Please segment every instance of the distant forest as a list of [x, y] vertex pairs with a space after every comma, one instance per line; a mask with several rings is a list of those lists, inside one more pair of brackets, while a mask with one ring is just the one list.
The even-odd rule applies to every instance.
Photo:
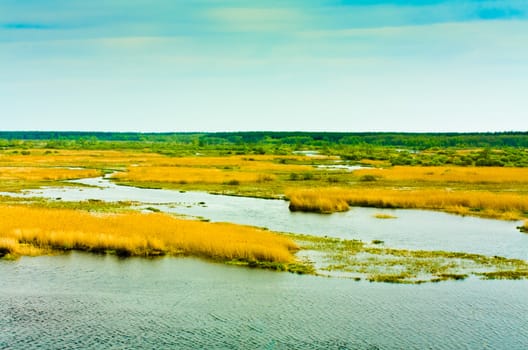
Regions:
[[49, 141], [49, 144], [59, 146], [61, 142], [74, 141], [86, 144], [95, 143], [99, 141], [126, 142], [164, 142], [190, 144], [196, 144], [200, 146], [215, 145], [273, 145], [281, 144], [298, 146], [311, 146], [322, 147], [334, 145], [352, 146], [363, 145], [390, 147], [399, 147], [420, 150], [438, 147], [472, 148], [476, 147], [485, 148], [502, 148], [506, 147], [521, 148], [528, 148], [528, 132], [467, 133], [408, 133], [386, 132], [363, 132], [359, 133], [347, 132], [268, 132], [262, 131], [250, 132], [182, 133], [178, 132], [164, 133], [108, 132], [63, 132], [19, 131], [0, 131], [0, 143], [5, 144], [14, 140], [37, 141]]

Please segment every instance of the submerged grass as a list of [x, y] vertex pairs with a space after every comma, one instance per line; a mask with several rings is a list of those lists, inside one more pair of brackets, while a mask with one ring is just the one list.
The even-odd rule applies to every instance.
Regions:
[[447, 280], [462, 280], [471, 276], [487, 279], [528, 279], [528, 262], [518, 259], [510, 259], [496, 256], [490, 257], [482, 255], [459, 252], [414, 250], [386, 248], [367, 244], [361, 241], [303, 235], [292, 235], [304, 251], [317, 253], [319, 257], [315, 263], [317, 272], [323, 275], [347, 277], [357, 279], [363, 279], [374, 282], [411, 283], [437, 282]]
[[80, 250], [101, 253], [112, 253], [123, 256], [193, 255], [219, 261], [228, 261], [237, 260], [245, 264], [264, 264], [266, 268], [280, 263], [287, 270], [290, 263], [297, 263], [293, 255], [298, 248], [292, 240], [262, 229], [225, 223], [209, 223], [175, 218], [166, 214], [156, 213], [149, 214], [134, 212], [114, 214], [91, 213], [79, 210], [39, 208], [13, 205], [0, 205], [0, 251], [2, 256], [11, 256], [28, 255], [28, 246], [35, 252]]

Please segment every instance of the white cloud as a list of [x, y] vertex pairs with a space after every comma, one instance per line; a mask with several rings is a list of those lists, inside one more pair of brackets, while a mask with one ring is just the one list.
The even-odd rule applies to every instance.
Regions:
[[264, 8], [242, 7], [234, 7], [230, 8], [218, 8], [209, 10], [208, 15], [212, 20], [217, 21], [223, 30], [231, 31], [254, 32], [272, 32], [293, 30], [302, 28], [306, 18], [304, 13], [293, 9], [283, 8]]

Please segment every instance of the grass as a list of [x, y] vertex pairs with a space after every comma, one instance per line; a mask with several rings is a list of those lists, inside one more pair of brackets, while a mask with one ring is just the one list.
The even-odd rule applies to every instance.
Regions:
[[28, 246], [40, 252], [79, 250], [100, 253], [112, 253], [123, 256], [191, 255], [219, 261], [228, 261], [237, 260], [245, 264], [282, 264], [286, 270], [289, 263], [297, 263], [293, 255], [298, 248], [291, 239], [265, 230], [226, 223], [209, 223], [175, 218], [165, 214], [132, 212], [116, 214], [91, 213], [79, 210], [39, 208], [16, 205], [0, 205], [0, 250], [2, 254], [12, 256], [27, 255]]
[[391, 168], [375, 169], [362, 169], [355, 172], [355, 175], [360, 178], [367, 176], [377, 179], [382, 178], [388, 181], [401, 181], [432, 182], [454, 183], [481, 184], [527, 183], [528, 183], [528, 168], [490, 167], [465, 167], [447, 166], [431, 167], [409, 166], [396, 166]]
[[510, 259], [496, 256], [490, 257], [482, 255], [459, 252], [417, 250], [397, 249], [381, 247], [374, 244], [367, 244], [361, 241], [303, 235], [292, 235], [304, 252], [315, 252], [318, 257], [315, 262], [316, 272], [321, 275], [345, 277], [356, 279], [362, 279], [373, 282], [404, 283], [417, 284], [427, 282], [436, 282], [448, 280], [462, 280], [471, 276], [486, 279], [528, 279], [528, 262], [517, 259]]
[[63, 168], [41, 167], [34, 167], [28, 166], [26, 167], [0, 167], [0, 181], [11, 180], [26, 180], [30, 181], [49, 180], [54, 181], [58, 180], [75, 179], [100, 176], [101, 172], [94, 169], [79, 169]]
[[145, 153], [140, 151], [112, 150], [69, 150], [63, 149], [59, 150], [31, 149], [29, 155], [23, 155], [20, 153], [13, 153], [13, 151], [6, 151], [0, 152], [0, 166], [7, 167], [47, 167], [51, 166], [56, 167], [74, 167], [107, 168], [123, 168], [131, 164], [140, 164], [151, 163], [168, 157], [153, 153]]
[[226, 184], [230, 185], [244, 183], [256, 183], [261, 182], [272, 181], [276, 178], [270, 174], [255, 172], [247, 172], [228, 170], [223, 170], [215, 168], [172, 167], [160, 167], [147, 166], [143, 167], [129, 167], [126, 172], [113, 174], [113, 178], [119, 181], [130, 182], [138, 182], [142, 183], [155, 182], [161, 183], [165, 182], [185, 184], [190, 183], [215, 184]]
[[379, 213], [375, 214], [372, 216], [378, 219], [394, 219], [398, 217], [389, 214]]
[[19, 191], [23, 189], [38, 188], [45, 185], [55, 184], [60, 181], [65, 180], [100, 176], [103, 173], [99, 170], [93, 169], [69, 168], [45, 166], [46, 167], [24, 166], [16, 166], [4, 167], [0, 166], [0, 191]]
[[[262, 268], [306, 274], [350, 277], [375, 282], [408, 283], [436, 282], [444, 280], [459, 280], [471, 276], [489, 279], [513, 279], [528, 278], [528, 262], [521, 260], [453, 252], [396, 249], [380, 246], [383, 242], [376, 239], [369, 244], [360, 241], [302, 235], [279, 234], [263, 229], [226, 223], [212, 223], [180, 219], [161, 213], [143, 213], [118, 209], [109, 204], [89, 202], [75, 206], [69, 203], [62, 207], [44, 207], [42, 202], [31, 206], [15, 204], [0, 206], [0, 257], [11, 260], [23, 255], [31, 256], [75, 250], [125, 256], [196, 256], [233, 265]], [[310, 253], [315, 253], [323, 257], [315, 259], [309, 259]], [[121, 208], [128, 208], [124, 202]]]
[[510, 220], [517, 220], [523, 218], [528, 211], [528, 195], [513, 193], [499, 193], [480, 191], [453, 191], [438, 189], [392, 189], [364, 188], [350, 189], [333, 187], [335, 188], [298, 189], [290, 190], [286, 194], [290, 201], [290, 211], [307, 211], [323, 213], [328, 213], [348, 210], [350, 206], [361, 206], [365, 207], [421, 209], [440, 210], [461, 215], [471, 215]]
[[[55, 184], [64, 179], [98, 176], [116, 170], [122, 171], [113, 178], [117, 182], [134, 186], [208, 191], [222, 194], [278, 198], [286, 194], [290, 201], [290, 209], [326, 213], [348, 210], [352, 206], [428, 209], [460, 214], [515, 220], [528, 217], [528, 168], [435, 167], [405, 166], [380, 169], [368, 169], [352, 172], [319, 168], [315, 166], [336, 164], [336, 159], [329, 157], [250, 155], [172, 157], [143, 151], [59, 150], [32, 149], [23, 152], [0, 151], [0, 190], [9, 191]], [[462, 253], [390, 249], [375, 239], [371, 243], [305, 236], [283, 236], [272, 232], [244, 226], [184, 220], [156, 212], [156, 208], [146, 208], [153, 213], [133, 212], [134, 202], [110, 203], [96, 201], [74, 202], [0, 197], [0, 256], [6, 259], [75, 250], [114, 254], [125, 256], [191, 255], [235, 265], [283, 270], [300, 273], [335, 274], [377, 282], [416, 283], [463, 279], [469, 277], [514, 279], [527, 277], [528, 269], [524, 261]], [[311, 251], [323, 257], [313, 264], [298, 257]], [[388, 165], [384, 161], [362, 160], [362, 163], [380, 167]], [[375, 214], [380, 219], [394, 218], [386, 214]], [[520, 229], [528, 233], [528, 219]], [[294, 255], [299, 246], [303, 249]]]
[[521, 232], [528, 233], [528, 220], [525, 220], [523, 225], [518, 228], [521, 230]]
[[[337, 160], [331, 157], [310, 157], [298, 155], [241, 155], [217, 156], [203, 155], [175, 157], [141, 151], [61, 150], [30, 149], [25, 154], [0, 150], [0, 190], [11, 191], [54, 184], [62, 179], [94, 176], [115, 169], [124, 171], [115, 174], [113, 178], [117, 183], [140, 187], [206, 191], [212, 193], [269, 198], [289, 197], [291, 210], [308, 211], [326, 213], [345, 211], [351, 206], [366, 206], [384, 208], [409, 208], [439, 210], [452, 213], [510, 220], [522, 219], [528, 217], [528, 168], [432, 166], [400, 166], [357, 170], [353, 172], [317, 168], [318, 165], [334, 165]], [[378, 166], [387, 165], [382, 162], [363, 159], [363, 163]], [[78, 166], [85, 169], [70, 169]]]
[[118, 213], [133, 210], [140, 203], [131, 201], [125, 201], [109, 202], [95, 199], [91, 199], [82, 201], [73, 201], [55, 200], [36, 197], [19, 197], [1, 196], [0, 194], [0, 203], [4, 205], [22, 205], [33, 208], [58, 209], [68, 209], [79, 210], [97, 213]]

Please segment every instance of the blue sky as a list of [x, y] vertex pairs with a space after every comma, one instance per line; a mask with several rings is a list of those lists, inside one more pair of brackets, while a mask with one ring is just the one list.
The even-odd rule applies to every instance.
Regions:
[[210, 131], [255, 130], [398, 131], [528, 131], [528, 1], [417, 1], [271, 0], [266, 1], [216, 0], [0, 0], [0, 130]]

